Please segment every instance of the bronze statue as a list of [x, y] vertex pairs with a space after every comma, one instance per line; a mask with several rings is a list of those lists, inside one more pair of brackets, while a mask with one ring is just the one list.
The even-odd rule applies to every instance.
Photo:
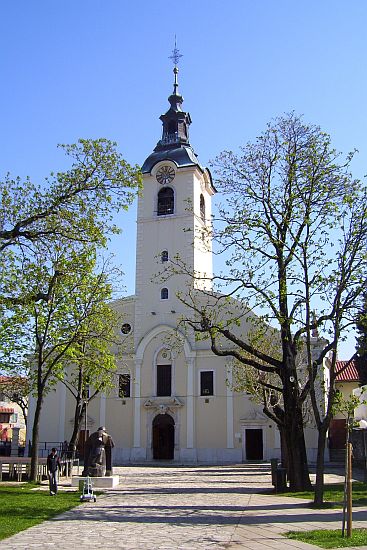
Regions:
[[84, 457], [84, 468], [81, 476], [99, 477], [110, 476], [112, 475], [112, 449], [114, 445], [112, 438], [106, 431], [106, 427], [99, 427], [98, 430], [90, 435], [86, 443]]

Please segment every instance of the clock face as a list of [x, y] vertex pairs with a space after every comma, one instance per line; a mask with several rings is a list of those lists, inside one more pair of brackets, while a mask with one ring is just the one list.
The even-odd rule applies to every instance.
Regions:
[[167, 165], [163, 166], [157, 171], [156, 178], [159, 183], [163, 185], [168, 184], [172, 182], [175, 176], [175, 172], [173, 168], [170, 166]]

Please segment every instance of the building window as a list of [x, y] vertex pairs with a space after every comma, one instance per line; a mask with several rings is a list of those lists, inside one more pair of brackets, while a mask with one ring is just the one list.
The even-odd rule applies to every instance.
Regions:
[[200, 394], [201, 396], [205, 396], [214, 395], [214, 372], [212, 371], [201, 371], [200, 374]]
[[172, 372], [171, 365], [157, 365], [156, 369], [157, 375], [157, 396], [171, 396], [171, 380]]
[[119, 391], [118, 395], [120, 398], [124, 398], [131, 397], [131, 379], [130, 374], [120, 374], [119, 377], [119, 387], [118, 385]]
[[200, 197], [200, 215], [203, 222], [205, 223], [205, 200], [203, 194], [201, 194]]
[[167, 250], [163, 250], [161, 254], [161, 262], [163, 263], [168, 262], [168, 252]]
[[10, 413], [0, 413], [0, 423], [9, 423], [10, 421]]
[[168, 288], [162, 288], [161, 291], [161, 299], [164, 300], [168, 300]]
[[14, 424], [18, 422], [18, 413], [13, 413], [10, 417], [10, 423], [14, 423]]
[[158, 196], [158, 205], [157, 212], [158, 216], [162, 215], [166, 215], [173, 214], [174, 210], [174, 192], [172, 188], [166, 187], [159, 191]]

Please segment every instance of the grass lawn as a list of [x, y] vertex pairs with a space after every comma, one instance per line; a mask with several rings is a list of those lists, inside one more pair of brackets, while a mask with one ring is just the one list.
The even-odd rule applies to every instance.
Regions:
[[[322, 548], [338, 548], [367, 545], [367, 529], [353, 529], [351, 538], [342, 537], [341, 533], [341, 529], [333, 530], [326, 530], [301, 531], [285, 533], [286, 537], [318, 546]], [[324, 494], [324, 508], [342, 508], [343, 504], [344, 484], [326, 484]], [[367, 505], [367, 483], [357, 482], [353, 482], [353, 508]], [[312, 503], [314, 495], [313, 491], [308, 492], [296, 493], [288, 492], [281, 495], [309, 499]]]
[[[326, 508], [341, 508], [343, 505], [344, 484], [325, 484], [324, 499]], [[357, 482], [353, 482], [353, 490], [352, 494], [353, 498], [353, 507], [360, 506], [367, 506], [367, 483]], [[307, 492], [299, 492], [295, 493], [291, 492], [280, 493], [281, 496], [308, 499], [313, 502], [314, 494], [313, 490]]]
[[367, 545], [367, 529], [353, 529], [351, 538], [341, 537], [341, 529], [337, 530], [317, 530], [305, 532], [290, 532], [285, 535], [289, 538], [316, 545], [322, 548], [341, 548], [346, 547]]
[[32, 484], [28, 484], [16, 486], [9, 486], [0, 482], [0, 540], [1, 540], [27, 528], [40, 523], [60, 513], [70, 509], [80, 504], [80, 494], [77, 492], [60, 492], [55, 496], [51, 497], [48, 491], [31, 490], [40, 486]]

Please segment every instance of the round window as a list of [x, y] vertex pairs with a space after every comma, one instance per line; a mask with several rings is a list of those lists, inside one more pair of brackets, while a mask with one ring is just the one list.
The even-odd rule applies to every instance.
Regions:
[[131, 325], [128, 323], [124, 323], [121, 328], [121, 332], [124, 334], [129, 334], [131, 331]]

